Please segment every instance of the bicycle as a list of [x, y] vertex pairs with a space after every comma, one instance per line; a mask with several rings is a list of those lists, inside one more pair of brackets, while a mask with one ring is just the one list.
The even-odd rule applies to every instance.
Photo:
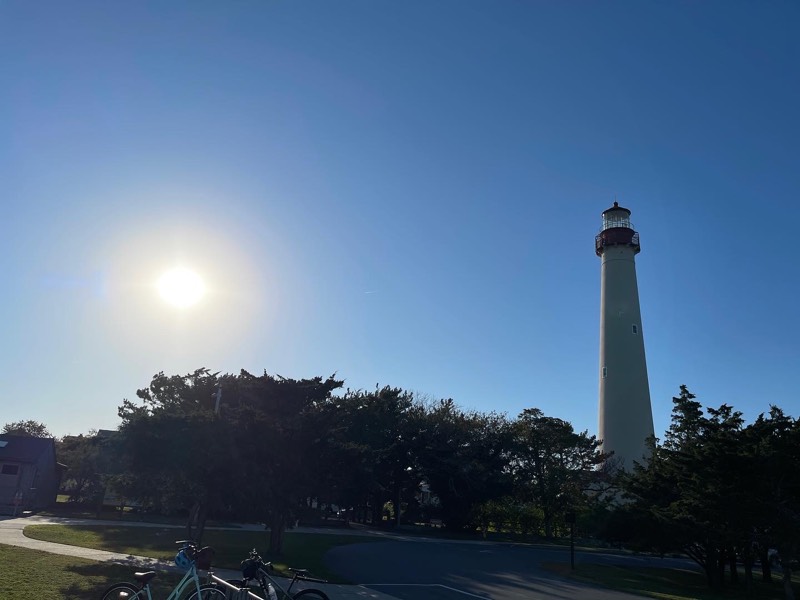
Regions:
[[[215, 586], [206, 583], [202, 584], [197, 569], [210, 570], [214, 550], [210, 547], [198, 548], [194, 542], [182, 540], [175, 543], [182, 545], [175, 558], [176, 564], [187, 572], [165, 600], [178, 600], [186, 591], [194, 590], [185, 600], [225, 600], [225, 594]], [[137, 583], [121, 582], [111, 586], [103, 593], [102, 600], [154, 600], [150, 588], [150, 581], [158, 575], [155, 571], [135, 572], [133, 576]]]
[[[226, 600], [238, 600], [242, 598], [261, 600], [296, 600], [301, 598], [305, 600], [329, 600], [327, 594], [321, 590], [314, 588], [304, 588], [291, 594], [292, 587], [299, 581], [304, 581], [320, 583], [327, 583], [327, 580], [310, 577], [307, 569], [288, 568], [294, 575], [285, 590], [270, 573], [273, 568], [271, 562], [265, 562], [254, 548], [248, 558], [241, 562], [243, 580], [224, 581], [211, 573], [210, 579], [213, 585], [217, 585], [226, 590]], [[250, 591], [251, 580], [257, 582], [263, 596], [259, 596]]]

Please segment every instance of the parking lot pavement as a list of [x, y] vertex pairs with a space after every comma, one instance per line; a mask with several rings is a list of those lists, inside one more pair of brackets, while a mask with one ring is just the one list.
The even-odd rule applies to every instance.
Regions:
[[[326, 555], [326, 563], [332, 570], [349, 579], [402, 600], [516, 600], [590, 598], [594, 600], [633, 600], [642, 596], [602, 588], [559, 575], [542, 566], [546, 564], [569, 564], [569, 549], [555, 547], [508, 544], [474, 545], [455, 542], [432, 544], [425, 542], [389, 541], [379, 544], [352, 544], [333, 548]], [[595, 554], [581, 554], [578, 559], [594, 560]]]
[[386, 584], [382, 585], [374, 585], [370, 587], [379, 589], [391, 594], [396, 600], [491, 600], [491, 596], [474, 594], [466, 591], [440, 584], [405, 584], [401, 585], [393, 584]]

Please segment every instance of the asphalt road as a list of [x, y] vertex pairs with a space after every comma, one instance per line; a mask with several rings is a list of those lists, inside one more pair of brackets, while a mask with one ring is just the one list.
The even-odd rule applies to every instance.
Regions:
[[[643, 597], [599, 588], [559, 577], [540, 567], [544, 563], [569, 564], [569, 549], [506, 544], [469, 543], [410, 540], [348, 545], [332, 549], [324, 558], [331, 569], [352, 581], [403, 600], [468, 600], [478, 598], [495, 600], [554, 599], [630, 600]], [[642, 557], [622, 556], [610, 553], [584, 553], [576, 552], [576, 563], [633, 564], [660, 566], [687, 566], [688, 562]]]

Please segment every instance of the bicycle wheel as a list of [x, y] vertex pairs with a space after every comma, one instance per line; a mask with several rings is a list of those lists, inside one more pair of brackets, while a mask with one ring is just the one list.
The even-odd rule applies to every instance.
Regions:
[[328, 596], [322, 591], [317, 589], [310, 588], [301, 590], [293, 594], [292, 598], [296, 600], [302, 597], [305, 600], [329, 600]]
[[220, 589], [210, 585], [205, 586], [201, 586], [199, 594], [196, 590], [190, 595], [187, 598], [187, 600], [226, 600], [227, 597], [225, 592]]
[[133, 584], [123, 582], [115, 584], [108, 588], [104, 593], [101, 600], [137, 600], [141, 597], [146, 597], [146, 595], [142, 596], [137, 596], [139, 591], [138, 587]]

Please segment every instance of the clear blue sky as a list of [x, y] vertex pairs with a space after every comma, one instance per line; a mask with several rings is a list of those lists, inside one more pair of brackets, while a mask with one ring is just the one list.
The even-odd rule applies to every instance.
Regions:
[[[538, 2], [498, 1], [24, 2], [0, 2], [0, 183], [3, 231], [0, 248], [3, 284], [0, 371], [2, 422], [36, 418], [58, 435], [117, 426], [116, 408], [159, 371], [182, 374], [203, 366], [222, 372], [261, 371], [297, 378], [336, 373], [353, 389], [390, 384], [472, 408], [516, 414], [532, 406], [596, 433], [600, 263], [593, 246], [602, 211], [616, 198], [630, 210], [643, 245], [637, 264], [656, 433], [668, 427], [672, 396], [684, 382], [709, 406], [729, 402], [751, 419], [773, 402], [798, 417], [797, 374], [800, 370], [798, 227], [800, 220], [800, 10], [796, 2]], [[180, 263], [202, 275], [210, 292], [193, 308], [178, 310], [158, 298], [153, 283], [163, 270]]]

